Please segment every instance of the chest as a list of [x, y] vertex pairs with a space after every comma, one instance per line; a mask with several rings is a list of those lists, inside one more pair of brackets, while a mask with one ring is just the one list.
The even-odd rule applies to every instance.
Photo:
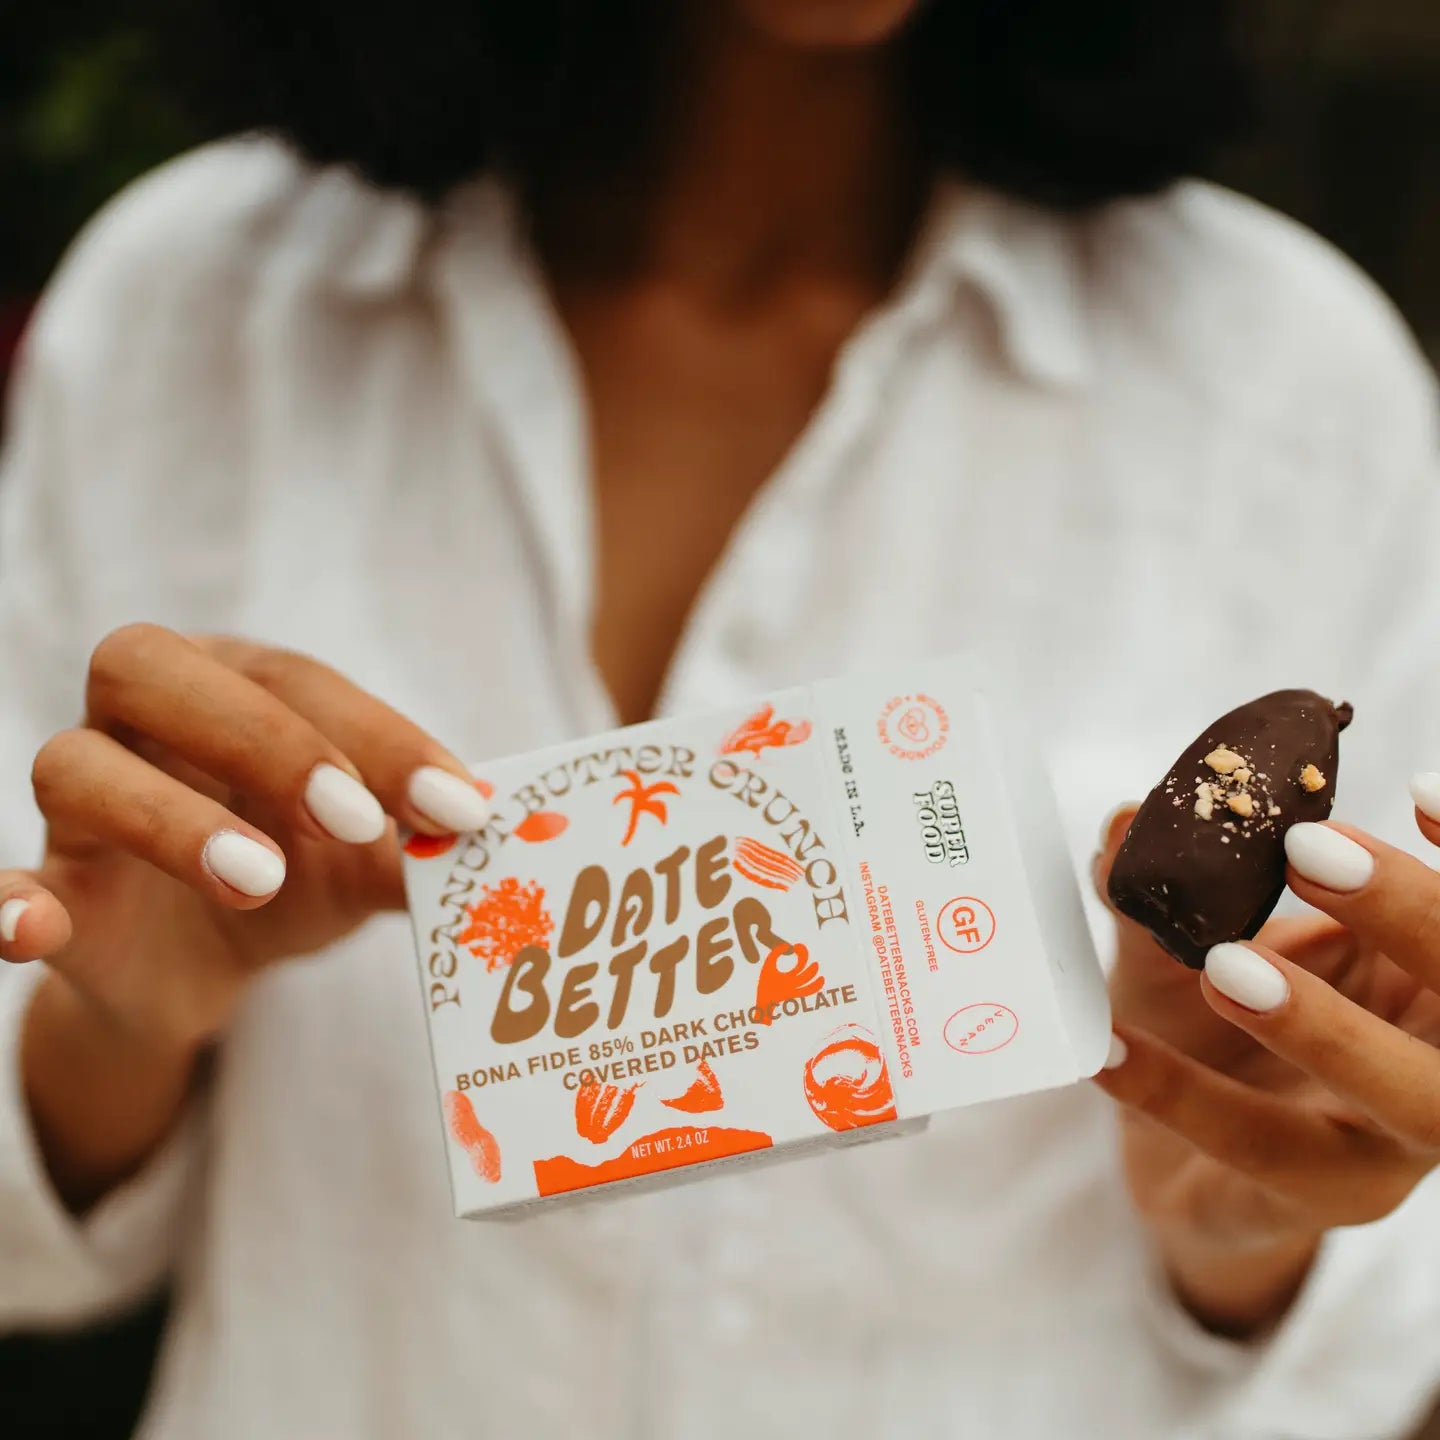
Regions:
[[696, 598], [759, 490], [786, 465], [823, 403], [837, 354], [875, 296], [841, 290], [805, 290], [752, 305], [711, 306], [666, 288], [648, 287], [635, 293], [562, 295], [564, 318], [583, 379], [588, 425], [590, 478], [595, 515], [597, 586], [593, 623], [594, 654], [621, 719], [633, 722], [650, 714]]

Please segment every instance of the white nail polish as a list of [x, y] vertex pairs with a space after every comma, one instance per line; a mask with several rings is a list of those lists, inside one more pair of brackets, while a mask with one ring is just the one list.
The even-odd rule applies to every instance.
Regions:
[[1416, 807], [1430, 820], [1440, 823], [1440, 772], [1421, 772], [1413, 776], [1410, 782], [1410, 793]]
[[1340, 832], [1324, 824], [1306, 822], [1293, 825], [1285, 834], [1285, 851], [1290, 864], [1304, 878], [1317, 885], [1341, 893], [1357, 890], [1369, 882], [1374, 872], [1374, 857], [1369, 851]]
[[424, 766], [415, 770], [409, 778], [407, 793], [411, 804], [435, 824], [456, 832], [469, 832], [482, 828], [489, 820], [489, 805], [472, 783], [436, 766]]
[[286, 867], [284, 859], [265, 846], [235, 831], [223, 830], [210, 836], [204, 848], [202, 859], [206, 869], [225, 884], [245, 895], [254, 897], [267, 896], [279, 889], [285, 877]]
[[1128, 1056], [1128, 1046], [1122, 1038], [1112, 1033], [1108, 1052], [1102, 1068], [1107, 1071], [1113, 1070], [1124, 1064]]
[[27, 900], [18, 897], [7, 900], [0, 907], [0, 941], [11, 944], [15, 939], [20, 921], [29, 904]]
[[373, 794], [355, 778], [334, 765], [322, 762], [312, 770], [306, 785], [304, 802], [312, 817], [333, 837], [347, 843], [364, 844], [376, 841], [385, 831], [385, 816], [383, 807]]
[[1274, 1010], [1285, 1001], [1289, 993], [1288, 983], [1283, 974], [1254, 950], [1237, 943], [1224, 943], [1215, 946], [1208, 952], [1205, 964], [1205, 975], [1216, 990], [1237, 1004], [1251, 1011], [1262, 1013]]

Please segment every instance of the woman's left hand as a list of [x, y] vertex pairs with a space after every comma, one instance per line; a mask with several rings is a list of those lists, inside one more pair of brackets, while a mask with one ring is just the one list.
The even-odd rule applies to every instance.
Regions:
[[[1177, 1290], [1197, 1316], [1218, 1331], [1246, 1335], [1275, 1321], [1298, 1291], [1325, 1230], [1381, 1219], [1440, 1161], [1440, 875], [1410, 855], [1344, 824], [1296, 825], [1287, 833], [1288, 883], [1295, 894], [1329, 917], [1273, 922], [1251, 943], [1215, 947], [1201, 980], [1164, 955], [1145, 931], [1119, 916], [1119, 948], [1111, 985], [1118, 1044], [1096, 1082], [1122, 1104], [1124, 1164], [1132, 1196], [1154, 1234]], [[1134, 811], [1114, 819], [1095, 869], [1102, 896], [1107, 872]], [[1440, 822], [1417, 808], [1416, 821], [1428, 841], [1440, 846]], [[1428, 797], [1440, 781], [1426, 776], [1415, 792]]]

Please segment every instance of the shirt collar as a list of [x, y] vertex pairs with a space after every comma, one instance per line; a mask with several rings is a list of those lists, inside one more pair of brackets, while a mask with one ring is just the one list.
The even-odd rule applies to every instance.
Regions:
[[944, 180], [937, 187], [912, 270], [915, 285], [947, 284], [973, 287], [993, 309], [1007, 359], [1019, 373], [1042, 384], [1068, 389], [1083, 387], [1092, 373], [1093, 355], [1086, 305], [1081, 242], [1074, 219], [993, 191]]
[[[938, 183], [900, 295], [901, 308], [909, 309], [908, 301], [921, 302], [937, 288], [972, 286], [992, 306], [1007, 359], [1021, 376], [1063, 389], [1080, 388], [1089, 379], [1093, 359], [1085, 306], [1080, 237], [1073, 219], [980, 187], [944, 179]], [[323, 209], [333, 251], [327, 258], [332, 281], [351, 296], [378, 298], [400, 287], [419, 259], [427, 228], [425, 209], [408, 197], [387, 193], [365, 195], [348, 177], [330, 171], [310, 198]], [[452, 211], [488, 211], [491, 240], [514, 249], [519, 229], [514, 199], [501, 183], [489, 177], [457, 191], [449, 203]]]

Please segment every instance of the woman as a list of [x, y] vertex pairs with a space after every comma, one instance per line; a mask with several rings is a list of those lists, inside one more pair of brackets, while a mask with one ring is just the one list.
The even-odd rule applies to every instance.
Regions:
[[247, 5], [219, 50], [254, 119], [288, 136], [212, 146], [138, 185], [79, 241], [29, 338], [4, 486], [3, 637], [9, 854], [33, 854], [29, 775], [46, 825], [42, 868], [4, 875], [0, 1183], [0, 1313], [10, 1325], [79, 1323], [174, 1275], [177, 1299], [144, 1432], [149, 1437], [816, 1433], [1140, 1437], [1400, 1434], [1433, 1384], [1440, 1289], [1428, 1173], [1440, 1144], [1440, 883], [1417, 859], [1355, 827], [1312, 827], [1292, 849], [1291, 889], [1317, 910], [1215, 960], [1204, 988], [1124, 926], [1113, 971], [1118, 1040], [1101, 1084], [954, 1115], [919, 1138], [499, 1226], [450, 1220], [393, 833], [473, 826], [481, 818], [463, 763], [868, 662], [984, 641], [1017, 656], [1022, 696], [1044, 730], [1079, 854], [1101, 812], [1144, 787], [1206, 716], [1278, 684], [1307, 683], [1354, 701], [1340, 814], [1408, 847], [1440, 842], [1437, 779], [1404, 777], [1440, 751], [1434, 667], [1419, 662], [1437, 619], [1434, 394], [1412, 344], [1372, 288], [1318, 242], [1231, 194], [1175, 179], [1222, 129], [1233, 78], [1213, 8], [778, 0], [651, 6], [412, 7], [374, 20]]

